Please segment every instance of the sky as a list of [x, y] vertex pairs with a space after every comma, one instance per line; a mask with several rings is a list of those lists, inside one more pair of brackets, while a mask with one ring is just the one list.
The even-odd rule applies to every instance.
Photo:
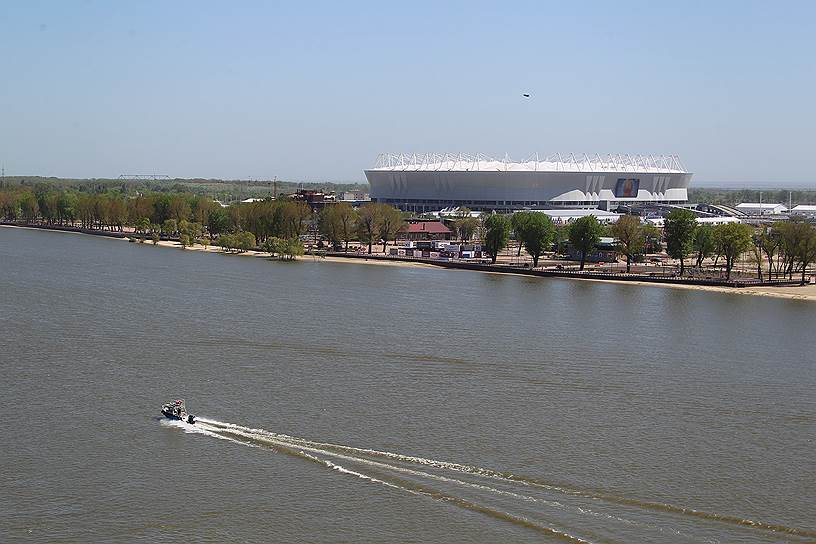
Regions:
[[816, 115], [816, 2], [686, 1], [682, 2], [586, 1], [343, 2], [75, 1], [5, 1], [0, 4], [0, 160], [7, 174], [71, 177], [116, 177], [122, 174], [163, 174], [175, 177], [312, 181], [365, 181], [364, 172], [382, 152], [476, 152], [522, 159], [533, 153], [584, 153], [677, 154], [699, 184], [735, 183], [816, 187], [813, 167]]

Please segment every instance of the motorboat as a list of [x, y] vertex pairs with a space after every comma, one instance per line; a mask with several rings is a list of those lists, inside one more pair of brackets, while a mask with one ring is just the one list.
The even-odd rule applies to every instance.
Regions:
[[195, 416], [187, 412], [184, 400], [179, 399], [163, 405], [161, 411], [164, 416], [170, 419], [177, 420], [192, 424], [195, 424]]

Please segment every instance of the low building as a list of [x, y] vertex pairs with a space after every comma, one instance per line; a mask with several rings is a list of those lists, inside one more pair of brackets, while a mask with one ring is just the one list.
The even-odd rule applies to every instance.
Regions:
[[[719, 216], [715, 217], [697, 217], [696, 222], [701, 225], [719, 225], [729, 223], [739, 223], [743, 221], [740, 218], [731, 216]], [[650, 218], [644, 218], [646, 223], [659, 228], [663, 228], [665, 224], [665, 217], [652, 217]]]
[[412, 221], [403, 227], [397, 235], [397, 239], [416, 241], [421, 240], [450, 240], [453, 231], [439, 221]]
[[323, 191], [305, 190], [302, 189], [289, 196], [292, 200], [305, 202], [313, 211], [322, 209], [326, 205], [335, 202], [335, 193], [324, 193]]
[[736, 206], [737, 210], [749, 215], [777, 215], [787, 213], [787, 207], [780, 203], [741, 203]]
[[337, 196], [337, 202], [366, 202], [371, 200], [369, 194], [364, 191], [346, 191], [340, 192]]
[[801, 205], [801, 204], [794, 207], [790, 210], [790, 214], [811, 219], [816, 219], [816, 205]]
[[[601, 237], [598, 243], [592, 253], [586, 255], [586, 262], [591, 262], [595, 263], [604, 262], [617, 262], [618, 247], [616, 239], [611, 237]], [[568, 254], [571, 260], [580, 261], [582, 255], [570, 243], [568, 246]]]
[[538, 213], [543, 213], [550, 217], [553, 222], [558, 225], [571, 223], [580, 218], [590, 215], [595, 216], [599, 223], [607, 224], [616, 222], [622, 215], [612, 212], [599, 209], [544, 209], [542, 210], [528, 210]]

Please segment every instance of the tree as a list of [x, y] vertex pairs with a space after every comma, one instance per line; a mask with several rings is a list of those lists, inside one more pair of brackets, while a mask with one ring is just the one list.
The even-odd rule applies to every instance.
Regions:
[[777, 229], [773, 228], [771, 229], [765, 229], [757, 236], [757, 242], [759, 245], [768, 262], [768, 278], [770, 281], [773, 277], [774, 265], [774, 256], [781, 252], [781, 237], [780, 237]]
[[610, 232], [617, 240], [618, 250], [626, 256], [626, 272], [631, 273], [631, 263], [633, 256], [641, 253], [645, 245], [645, 237], [639, 216], [627, 215], [620, 218], [610, 228]]
[[178, 229], [178, 225], [176, 219], [168, 219], [163, 222], [162, 227], [162, 233], [168, 236], [172, 236], [176, 233]]
[[662, 238], [660, 230], [655, 226], [651, 224], [647, 224], [643, 226], [643, 230], [645, 239], [645, 253], [658, 253], [662, 251], [661, 237]]
[[524, 246], [525, 250], [529, 253], [533, 260], [533, 267], [537, 267], [540, 256], [551, 247], [555, 234], [555, 227], [550, 218], [546, 214], [537, 212], [517, 212], [513, 217], [520, 216], [524, 216], [516, 222], [516, 236], [519, 244]]
[[247, 251], [256, 247], [256, 239], [253, 233], [246, 231], [241, 231], [235, 235], [235, 247], [241, 252]]
[[715, 248], [714, 228], [710, 225], [700, 225], [695, 229], [692, 241], [692, 248], [697, 254], [696, 263], [696, 267], [700, 268], [704, 259], [708, 257], [714, 252]]
[[726, 258], [726, 279], [730, 279], [734, 263], [739, 256], [749, 249], [752, 243], [752, 238], [753, 230], [750, 226], [740, 223], [726, 223], [715, 227], [717, 234], [717, 238], [722, 255]]
[[484, 225], [485, 230], [484, 241], [484, 248], [491, 257], [491, 262], [495, 264], [499, 252], [506, 247], [509, 239], [510, 227], [510, 222], [505, 215], [493, 214], [485, 218]]
[[801, 284], [804, 285], [806, 281], [806, 272], [807, 268], [816, 258], [816, 231], [812, 225], [803, 221], [796, 221], [791, 223], [790, 227], [794, 257], [801, 267]]
[[207, 218], [207, 229], [211, 239], [216, 236], [229, 230], [230, 220], [228, 213], [220, 206], [211, 210]]
[[697, 226], [696, 217], [692, 211], [686, 209], [678, 208], [673, 210], [666, 216], [664, 228], [667, 248], [667, 252], [669, 256], [680, 260], [680, 275], [684, 275], [685, 265], [684, 260], [691, 252], [694, 233]]
[[513, 234], [518, 244], [517, 256], [520, 257], [523, 244], [521, 232], [525, 229], [525, 223], [529, 221], [531, 217], [531, 212], [516, 212], [510, 218], [510, 223]]
[[348, 245], [354, 234], [355, 225], [358, 218], [358, 213], [350, 204], [342, 202], [334, 205], [336, 222], [338, 221], [340, 238], [344, 243], [344, 250], [348, 253]]
[[318, 219], [318, 225], [320, 233], [327, 238], [332, 245], [335, 251], [339, 249], [341, 237], [341, 225], [337, 214], [336, 205], [330, 205], [323, 208], [319, 214]]
[[265, 251], [269, 252], [271, 255], [276, 256], [281, 260], [293, 260], [298, 256], [304, 255], [305, 250], [303, 244], [298, 237], [291, 237], [287, 239], [276, 237], [269, 237], [263, 245]]
[[395, 239], [397, 234], [404, 227], [404, 222], [401, 211], [392, 206], [385, 204], [380, 204], [380, 214], [379, 233], [383, 243], [383, 247], [382, 251], [385, 252], [388, 241]]
[[304, 202], [284, 202], [283, 208], [284, 234], [288, 236], [299, 236], [304, 233], [305, 223], [312, 215], [311, 208]]
[[220, 246], [224, 252], [231, 252], [235, 246], [235, 240], [233, 235], [229, 234], [220, 234], [216, 240], [216, 245]]
[[470, 241], [474, 235], [479, 226], [479, 222], [477, 218], [468, 216], [460, 218], [455, 221], [454, 225], [459, 237], [463, 241]]
[[183, 250], [184, 249], [191, 245], [191, 240], [189, 235], [187, 234], [181, 234], [179, 237], [179, 242]]
[[144, 236], [150, 229], [151, 223], [147, 217], [144, 217], [136, 222], [134, 229], [137, 234], [141, 233]]
[[579, 218], [569, 225], [569, 241], [575, 250], [579, 252], [581, 256], [580, 263], [580, 270], [584, 269], [587, 254], [591, 252], [599, 243], [602, 231], [602, 227], [593, 214]]
[[284, 250], [285, 240], [278, 237], [273, 236], [268, 238], [267, 238], [263, 245], [263, 249], [271, 255], [280, 257]]
[[302, 256], [305, 252], [304, 245], [298, 237], [292, 237], [287, 239], [284, 247], [284, 253], [285, 257], [289, 260], [295, 260], [298, 256]]
[[360, 208], [358, 217], [357, 226], [358, 235], [361, 241], [368, 244], [368, 253], [372, 254], [372, 246], [375, 236], [378, 232], [381, 219], [380, 214], [380, 207], [375, 203], [368, 203]]

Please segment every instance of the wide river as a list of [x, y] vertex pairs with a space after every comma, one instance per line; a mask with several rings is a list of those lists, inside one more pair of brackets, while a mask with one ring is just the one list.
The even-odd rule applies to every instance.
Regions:
[[[463, 271], [304, 260], [292, 263], [164, 248], [75, 234], [0, 228], [0, 542], [719, 542], [816, 542], [816, 303], [561, 279], [516, 277]], [[201, 419], [195, 426], [161, 419], [159, 405], [181, 396]]]

